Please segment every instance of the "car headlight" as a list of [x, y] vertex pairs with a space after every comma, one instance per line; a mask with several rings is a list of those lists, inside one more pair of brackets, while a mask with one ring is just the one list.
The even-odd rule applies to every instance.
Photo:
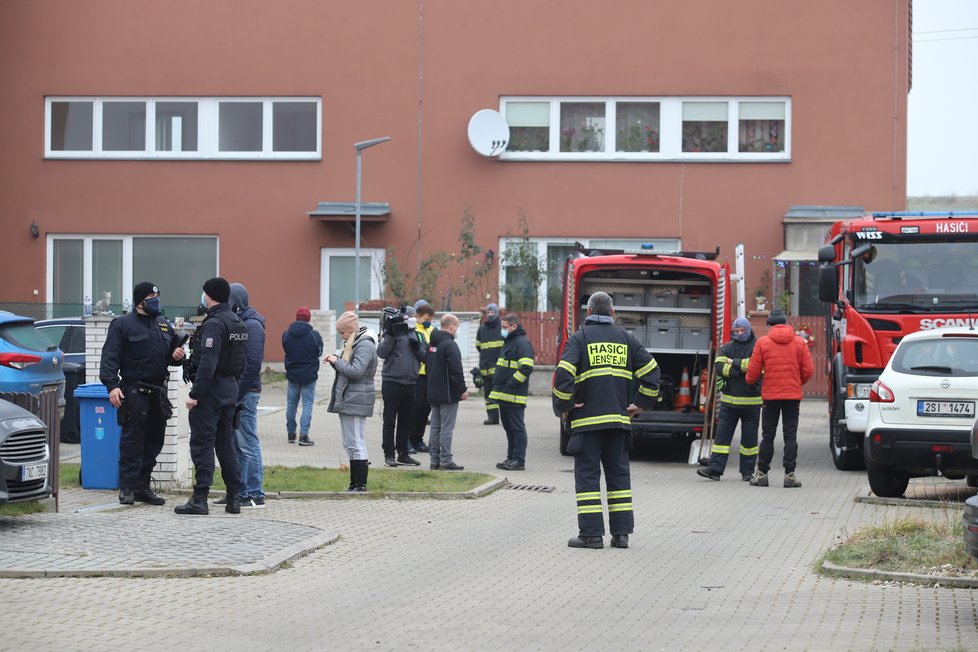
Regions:
[[872, 387], [872, 383], [847, 383], [847, 398], [864, 399], [869, 399], [870, 391]]

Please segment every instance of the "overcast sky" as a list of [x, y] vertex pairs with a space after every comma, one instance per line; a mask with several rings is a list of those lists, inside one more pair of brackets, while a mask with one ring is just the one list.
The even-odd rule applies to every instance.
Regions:
[[913, 72], [912, 89], [908, 98], [908, 196], [978, 196], [978, 0], [916, 0], [913, 4]]

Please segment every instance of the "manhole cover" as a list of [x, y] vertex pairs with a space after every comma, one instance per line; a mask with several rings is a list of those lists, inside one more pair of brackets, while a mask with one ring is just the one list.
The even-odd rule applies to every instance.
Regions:
[[517, 484], [509, 484], [506, 488], [511, 490], [530, 491], [548, 493], [555, 491], [555, 487], [551, 486], [539, 485]]

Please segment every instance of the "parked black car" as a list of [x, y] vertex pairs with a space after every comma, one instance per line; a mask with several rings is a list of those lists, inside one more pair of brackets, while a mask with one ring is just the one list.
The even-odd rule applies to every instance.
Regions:
[[48, 476], [50, 452], [48, 445], [48, 430], [43, 421], [29, 411], [0, 398], [0, 503], [34, 500], [48, 498], [52, 492], [50, 480]]

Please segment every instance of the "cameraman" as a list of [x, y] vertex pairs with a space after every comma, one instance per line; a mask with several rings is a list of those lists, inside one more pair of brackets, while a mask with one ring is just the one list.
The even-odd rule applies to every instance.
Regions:
[[416, 330], [416, 316], [414, 308], [402, 306], [400, 310], [388, 307], [384, 309], [382, 317], [382, 335], [377, 351], [378, 357], [384, 360], [382, 368], [382, 395], [384, 403], [383, 422], [383, 448], [386, 466], [393, 467], [400, 465], [420, 466], [420, 462], [410, 457], [408, 450], [416, 381], [421, 363], [425, 361], [425, 349], [422, 337]]

